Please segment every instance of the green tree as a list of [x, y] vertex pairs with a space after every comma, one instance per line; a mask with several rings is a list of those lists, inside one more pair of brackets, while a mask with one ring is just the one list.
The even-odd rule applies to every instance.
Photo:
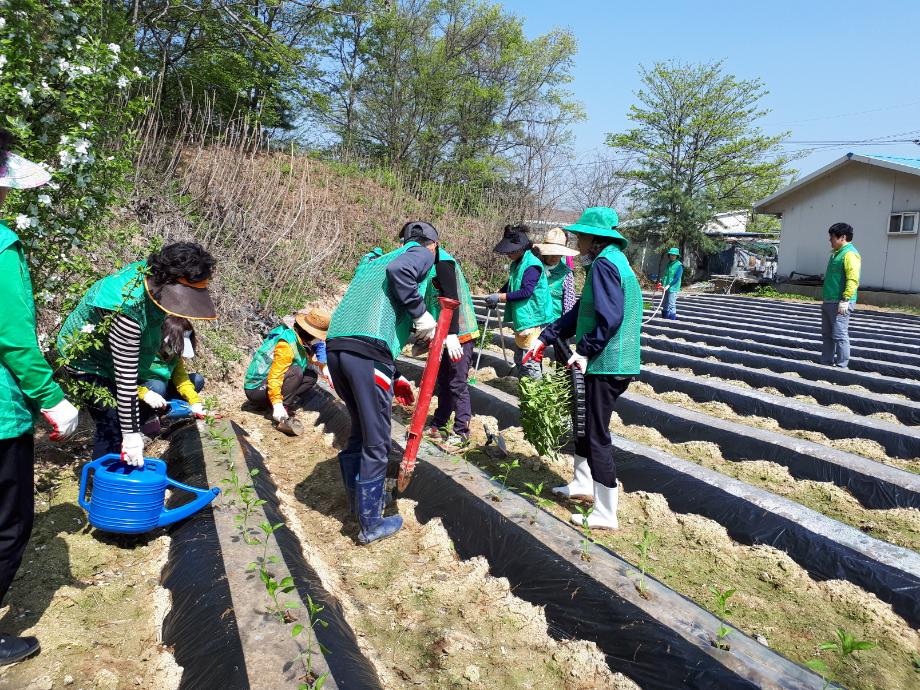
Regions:
[[638, 232], [640, 237], [660, 236], [662, 247], [677, 245], [683, 250], [711, 251], [716, 247], [703, 233], [703, 226], [718, 212], [747, 208], [757, 199], [768, 195], [784, 184], [792, 172], [788, 166], [790, 158], [783, 154], [779, 145], [788, 134], [767, 135], [755, 123], [769, 112], [760, 102], [768, 92], [760, 79], [743, 80], [725, 72], [722, 63], [686, 64], [671, 61], [640, 68], [643, 86], [636, 94], [639, 103], [630, 107], [629, 118], [636, 126], [622, 133], [608, 134], [607, 145], [634, 157], [636, 165], [627, 175], [637, 184], [634, 194], [642, 206], [643, 223]]

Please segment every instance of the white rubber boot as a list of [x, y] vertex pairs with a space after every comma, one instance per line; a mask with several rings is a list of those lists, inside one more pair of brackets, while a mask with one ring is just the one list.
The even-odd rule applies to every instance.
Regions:
[[552, 493], [568, 498], [574, 498], [593, 499], [594, 495], [593, 488], [593, 483], [587, 458], [576, 454], [574, 457], [574, 479], [570, 484], [563, 486], [552, 488]]
[[[608, 529], [613, 530], [618, 529], [617, 509], [618, 505], [618, 487], [610, 488], [594, 481], [594, 508], [587, 520], [590, 529]], [[583, 516], [579, 513], [571, 514], [571, 522], [578, 526], [583, 528]]]

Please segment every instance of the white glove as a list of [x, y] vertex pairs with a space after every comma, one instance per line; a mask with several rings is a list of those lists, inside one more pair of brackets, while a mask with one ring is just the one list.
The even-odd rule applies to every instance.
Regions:
[[143, 457], [144, 445], [142, 433], [128, 433], [123, 435], [121, 454], [122, 461], [129, 465], [140, 467], [144, 466], [144, 455]]
[[431, 314], [426, 311], [419, 317], [413, 320], [413, 324], [416, 332], [417, 338], [421, 340], [432, 340], [437, 326], [437, 322]]
[[568, 360], [567, 365], [569, 368], [576, 367], [583, 373], [586, 372], [588, 364], [588, 358], [575, 352]]
[[198, 402], [200, 403], [195, 403], [190, 406], [191, 410], [197, 418], [205, 418], [205, 412], [202, 403]]
[[280, 423], [285, 420], [289, 419], [289, 415], [283, 403], [276, 403], [273, 405], [273, 409], [272, 418], [276, 423]]
[[42, 414], [53, 428], [50, 439], [54, 441], [61, 441], [73, 434], [77, 430], [79, 419], [79, 411], [66, 399], [63, 400], [49, 409], [41, 409]]
[[448, 334], [445, 339], [444, 346], [451, 361], [456, 362], [461, 360], [463, 356], [463, 349], [456, 334]]
[[838, 315], [843, 316], [847, 315], [849, 312], [851, 304], [849, 301], [840, 301], [838, 305], [838, 309], [837, 311]]
[[143, 402], [155, 410], [161, 410], [166, 408], [168, 404], [164, 397], [152, 390], [148, 390], [141, 398]]

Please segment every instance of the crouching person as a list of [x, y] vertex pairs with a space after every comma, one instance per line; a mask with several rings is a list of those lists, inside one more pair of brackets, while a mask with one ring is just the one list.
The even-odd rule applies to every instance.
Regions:
[[204, 379], [199, 373], [188, 373], [184, 359], [193, 359], [195, 355], [196, 337], [191, 322], [187, 319], [170, 315], [164, 321], [162, 328], [162, 343], [159, 351], [139, 362], [138, 395], [141, 401], [142, 433], [152, 438], [157, 436], [162, 430], [158, 412], [166, 409], [169, 400], [179, 398], [188, 402], [193, 413], [201, 419], [204, 415], [204, 409], [199, 394], [204, 386]]
[[[571, 498], [593, 498], [595, 507], [588, 519], [591, 528], [617, 529], [618, 487], [609, 426], [615, 402], [640, 371], [640, 334], [643, 304], [640, 285], [623, 252], [628, 242], [617, 230], [618, 216], [613, 209], [602, 207], [586, 209], [577, 223], [564, 229], [576, 234], [582, 262], [589, 268], [580, 299], [574, 308], [543, 330], [536, 344], [526, 355], [540, 359], [544, 347], [557, 339], [575, 336], [576, 348], [567, 365], [579, 367], [585, 376], [587, 418], [585, 436], [576, 442], [574, 480], [569, 485], [552, 489], [555, 494]], [[582, 524], [582, 514], [572, 514], [571, 521], [578, 525]]]
[[[326, 311], [315, 309], [305, 314], [297, 314], [292, 327], [282, 324], [271, 331], [253, 357], [246, 374], [243, 390], [250, 403], [261, 409], [271, 409], [273, 421], [280, 424], [294, 415], [318, 380], [318, 370], [324, 371], [326, 364], [325, 340], [331, 316]], [[311, 359], [315, 367], [311, 367]]]
[[356, 505], [360, 528], [358, 539], [363, 545], [391, 535], [402, 527], [401, 516], [383, 517], [386, 472], [391, 446], [391, 406], [394, 392], [393, 383], [397, 377], [395, 362], [414, 328], [418, 339], [426, 341], [433, 337], [437, 325], [424, 300], [438, 248], [438, 232], [429, 223], [415, 222], [407, 229], [403, 246], [360, 266], [332, 317], [327, 343], [330, 373], [336, 392], [346, 405], [351, 421], [350, 437], [339, 458], [346, 494], [352, 510]]

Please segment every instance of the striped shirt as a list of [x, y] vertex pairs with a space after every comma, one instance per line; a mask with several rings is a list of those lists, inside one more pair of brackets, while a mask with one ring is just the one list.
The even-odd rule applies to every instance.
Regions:
[[140, 423], [138, 388], [138, 363], [140, 354], [141, 328], [136, 322], [123, 314], [118, 314], [115, 318], [108, 337], [108, 343], [114, 365], [117, 408], [122, 434], [140, 432]]

